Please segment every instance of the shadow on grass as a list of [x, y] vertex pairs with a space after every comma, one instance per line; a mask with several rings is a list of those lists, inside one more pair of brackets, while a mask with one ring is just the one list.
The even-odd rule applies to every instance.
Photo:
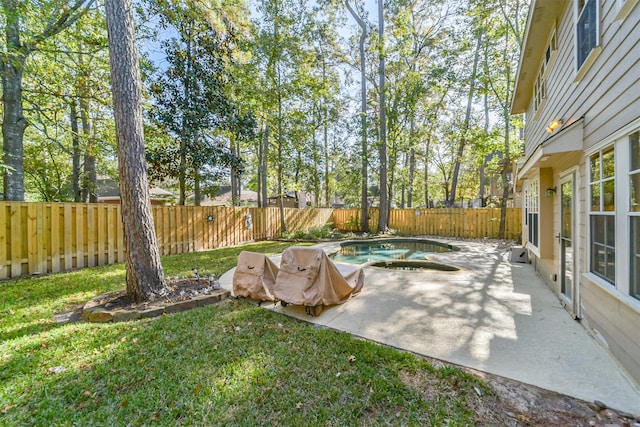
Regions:
[[470, 401], [477, 398], [473, 386], [485, 387], [471, 375], [450, 367], [438, 371], [424, 361], [409, 354], [353, 338], [344, 333], [323, 329], [237, 301], [230, 301], [226, 305], [209, 307], [140, 322], [103, 325], [71, 324], [17, 346], [2, 365], [0, 401], [0, 422], [9, 425], [34, 424], [135, 425], [153, 424], [226, 425], [355, 425], [359, 424], [438, 425], [448, 422], [458, 425], [472, 425], [475, 417]]
[[[53, 315], [70, 311], [103, 293], [125, 289], [125, 269], [123, 263], [83, 269], [66, 273], [54, 274], [41, 277], [22, 278], [14, 281], [0, 283], [0, 320], [0, 340], [9, 340], [47, 331], [58, 326]], [[162, 258], [163, 267], [167, 278], [191, 276], [193, 267], [197, 267], [202, 274], [214, 274], [219, 277], [223, 273], [236, 266], [238, 255], [243, 249], [271, 254], [279, 253], [292, 244], [287, 242], [260, 242], [236, 247], [222, 248], [206, 251], [166, 256]]]

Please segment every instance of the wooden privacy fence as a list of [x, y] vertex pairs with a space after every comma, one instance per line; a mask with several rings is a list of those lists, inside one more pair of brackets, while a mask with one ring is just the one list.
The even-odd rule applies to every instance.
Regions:
[[[78, 268], [109, 264], [124, 261], [124, 237], [119, 204], [0, 202], [0, 279], [13, 278], [27, 275], [66, 271]], [[162, 255], [175, 254], [236, 245], [250, 241], [268, 239], [281, 235], [280, 212], [278, 208], [234, 208], [230, 207], [154, 206], [153, 210], [158, 245]], [[312, 227], [325, 226], [331, 215], [332, 209], [295, 209], [289, 208], [284, 211], [288, 231], [307, 230]], [[251, 226], [247, 227], [247, 215], [251, 215]]]
[[[25, 275], [52, 273], [124, 261], [124, 238], [119, 205], [112, 204], [0, 202], [0, 279], [13, 278]], [[246, 242], [273, 238], [282, 235], [279, 208], [236, 208], [230, 207], [154, 206], [153, 211], [159, 248], [162, 255], [175, 254], [237, 245]], [[500, 209], [395, 209], [390, 212], [389, 227], [403, 234], [471, 238], [497, 238], [500, 225]], [[288, 232], [304, 231], [331, 223], [334, 228], [346, 231], [360, 231], [360, 209], [300, 209], [286, 208], [285, 216]], [[517, 239], [521, 232], [521, 208], [507, 208], [506, 239]], [[370, 210], [370, 230], [376, 231], [380, 212], [375, 208]], [[251, 226], [247, 228], [247, 219], [250, 214]]]
[[[438, 208], [436, 209], [391, 209], [389, 217], [389, 228], [408, 235], [425, 235], [466, 238], [498, 238], [500, 226], [500, 209], [488, 208], [478, 208], [456, 209]], [[341, 230], [356, 231], [361, 229], [360, 225], [361, 213], [360, 209], [342, 209], [334, 211], [332, 218], [333, 226]], [[505, 238], [515, 240], [521, 235], [522, 215], [520, 208], [507, 208]], [[375, 231], [378, 225], [379, 209], [370, 209], [369, 214], [370, 219], [369, 224], [370, 230]]]

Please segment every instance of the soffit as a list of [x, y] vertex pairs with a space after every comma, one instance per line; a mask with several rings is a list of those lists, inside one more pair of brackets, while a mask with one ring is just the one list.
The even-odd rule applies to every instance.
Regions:
[[530, 7], [520, 59], [511, 109], [512, 114], [525, 113], [533, 94], [533, 85], [538, 72], [543, 55], [547, 46], [547, 42], [552, 31], [560, 21], [563, 14], [570, 0], [533, 0]]
[[524, 178], [529, 172], [535, 168], [548, 167], [571, 167], [566, 161], [571, 155], [583, 152], [584, 120], [585, 119], [581, 118], [571, 123], [566, 125], [562, 128], [557, 130], [537, 147], [535, 151], [528, 157], [518, 169], [517, 176], [519, 180]]

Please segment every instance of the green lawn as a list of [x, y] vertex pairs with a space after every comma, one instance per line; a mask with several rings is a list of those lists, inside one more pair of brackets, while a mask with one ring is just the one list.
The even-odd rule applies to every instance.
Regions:
[[[68, 310], [102, 293], [123, 288], [125, 266], [121, 264], [0, 284], [0, 425], [242, 425], [474, 425], [488, 414], [480, 409], [496, 397], [480, 380], [456, 368], [446, 367], [437, 369], [419, 357], [355, 338], [347, 334], [320, 328], [237, 300], [180, 313], [128, 323], [104, 324], [55, 324], [53, 315]], [[193, 266], [218, 275], [235, 265], [238, 253], [244, 249], [269, 253], [280, 253], [288, 243], [259, 243], [241, 247], [164, 257], [163, 263], [167, 276], [189, 275]]]

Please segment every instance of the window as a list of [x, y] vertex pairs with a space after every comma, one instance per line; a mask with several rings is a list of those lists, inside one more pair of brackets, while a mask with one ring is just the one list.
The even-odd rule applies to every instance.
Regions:
[[545, 56], [543, 60], [543, 69], [542, 71], [545, 76], [548, 74], [548, 71], [551, 67], [552, 63], [555, 59], [557, 51], [557, 40], [555, 28], [552, 33], [546, 48], [545, 52]]
[[630, 206], [630, 210], [633, 212], [640, 212], [640, 130], [630, 135], [629, 139], [630, 151]]
[[629, 148], [630, 158], [629, 175], [630, 213], [630, 249], [630, 294], [635, 298], [640, 300], [640, 131], [637, 131], [629, 136]]
[[557, 44], [556, 31], [554, 29], [549, 39], [542, 62], [534, 83], [534, 91], [533, 95], [534, 103], [534, 111], [537, 112], [542, 108], [547, 98], [546, 83], [546, 78], [551, 67], [552, 63], [555, 59], [557, 51]]
[[611, 283], [615, 283], [615, 172], [614, 149], [613, 145], [592, 155], [589, 160], [590, 182], [590, 271]]
[[577, 69], [580, 69], [593, 49], [598, 45], [598, 0], [577, 0], [578, 19], [576, 25], [577, 57]]
[[541, 69], [538, 74], [534, 83], [534, 111], [539, 111], [543, 104], [546, 99], [546, 91], [545, 80], [543, 76], [543, 72]]
[[528, 228], [528, 242], [537, 248], [539, 245], [539, 180], [537, 179], [528, 180], [525, 185], [525, 224]]

